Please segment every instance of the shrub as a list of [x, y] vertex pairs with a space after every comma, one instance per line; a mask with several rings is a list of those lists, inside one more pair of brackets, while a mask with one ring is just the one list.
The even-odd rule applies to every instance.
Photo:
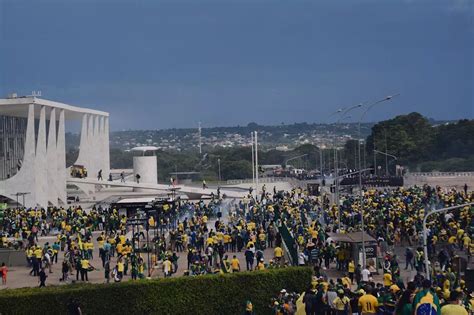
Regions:
[[304, 267], [290, 267], [288, 268], [267, 270], [255, 272], [245, 272], [221, 275], [210, 275], [195, 277], [185, 277], [151, 280], [130, 281], [122, 283], [106, 284], [79, 284], [41, 288], [29, 288], [9, 290], [3, 290], [0, 295], [0, 314], [66, 314], [68, 305], [72, 299], [76, 300], [85, 314], [243, 314], [245, 309], [245, 303], [248, 299], [253, 303], [256, 314], [269, 314], [272, 310], [268, 307], [271, 298], [277, 295], [283, 287], [289, 291], [302, 292], [310, 285], [312, 268]]

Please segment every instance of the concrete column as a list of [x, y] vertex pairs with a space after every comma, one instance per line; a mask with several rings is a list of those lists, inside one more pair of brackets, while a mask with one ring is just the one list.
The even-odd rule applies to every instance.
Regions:
[[85, 158], [87, 162], [86, 168], [88, 169], [88, 177], [91, 178], [96, 178], [97, 172], [98, 171], [94, 162], [95, 158], [95, 153], [93, 152], [94, 126], [94, 116], [92, 115], [88, 115], [88, 124], [87, 137], [86, 150], [86, 154]]
[[105, 123], [104, 116], [100, 116], [99, 119], [99, 132], [98, 149], [100, 158], [99, 163], [100, 163], [100, 167], [103, 171], [103, 174], [104, 178], [108, 177], [109, 173], [110, 172], [106, 169], [105, 156]]
[[110, 157], [109, 138], [109, 117], [104, 117], [104, 165], [104, 169], [108, 174], [110, 171]]
[[[35, 160], [36, 151], [35, 142], [35, 106], [32, 104], [28, 105], [28, 110], [27, 127], [25, 140], [24, 155], [22, 166], [18, 174], [13, 179], [18, 178], [18, 182], [20, 185], [23, 184], [23, 192], [29, 192], [30, 194], [25, 197], [25, 207], [32, 207], [37, 204], [36, 199]], [[20, 187], [18, 187], [14, 193], [19, 192]]]
[[[92, 144], [92, 150], [93, 154], [92, 155], [94, 166], [96, 170], [95, 174], [94, 175], [96, 179], [98, 171], [102, 168], [101, 159], [102, 157], [100, 149], [101, 143], [100, 138], [100, 134], [99, 132], [100, 128], [99, 123], [100, 125], [100, 119], [98, 115], [94, 115], [94, 128]], [[105, 177], [108, 176], [103, 172], [102, 176]]]
[[35, 154], [36, 150], [35, 145], [35, 121], [34, 104], [28, 105], [27, 127], [26, 132], [24, 152], [24, 156], [22, 164], [22, 168], [20, 170], [21, 173], [24, 169], [26, 164], [28, 172], [32, 171], [28, 168], [33, 168], [35, 161]]
[[57, 138], [57, 188], [58, 198], [62, 203], [67, 204], [66, 185], [66, 155], [65, 149], [66, 151], [65, 144], [65, 114], [64, 109], [59, 109], [59, 120]]
[[[88, 154], [87, 149], [88, 149], [87, 145], [88, 141], [88, 114], [83, 114], [82, 116], [81, 133], [79, 151], [78, 157], [75, 163], [75, 164], [84, 165], [88, 164], [86, 158], [87, 160]], [[70, 173], [68, 171], [68, 177]]]
[[58, 206], [58, 195], [57, 190], [58, 186], [57, 181], [58, 180], [57, 173], [58, 168], [57, 165], [57, 154], [56, 131], [56, 109], [52, 108], [50, 113], [49, 128], [48, 132], [47, 153], [46, 152], [47, 159], [47, 173], [48, 183], [47, 187], [48, 195], [48, 201], [54, 206]]
[[47, 192], [48, 180], [47, 174], [46, 143], [46, 110], [45, 106], [41, 106], [38, 132], [36, 148], [35, 165], [35, 171], [36, 179], [35, 177], [36, 187], [36, 203], [42, 207], [47, 207], [48, 203], [48, 196]]

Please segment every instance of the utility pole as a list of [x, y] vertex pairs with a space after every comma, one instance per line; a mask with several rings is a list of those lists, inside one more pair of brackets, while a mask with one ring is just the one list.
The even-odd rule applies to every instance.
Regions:
[[[374, 150], [374, 175], [377, 176], [377, 164], [376, 157], [376, 153], [375, 149]], [[374, 142], [374, 148], [375, 148], [375, 141]]]
[[[359, 157], [358, 161], [359, 165], [359, 193], [360, 193], [359, 197], [361, 216], [362, 241], [362, 254], [363, 252], [362, 259], [363, 261], [362, 266], [366, 266], [366, 257], [365, 238], [364, 234], [365, 230], [364, 217], [364, 193], [362, 183], [362, 178], [361, 155], [361, 146], [359, 141], [358, 149]], [[371, 104], [367, 106], [366, 110], [362, 114], [358, 123], [358, 138], [360, 139], [362, 138], [361, 133], [361, 124], [364, 117], [371, 108], [380, 103], [390, 100], [395, 96], [397, 96], [400, 94], [394, 94], [396, 95], [386, 97]], [[375, 136], [374, 138], [374, 150], [375, 148]], [[376, 168], [374, 162], [374, 173]]]
[[254, 162], [255, 164], [254, 149], [254, 134], [255, 133], [251, 132], [251, 144], [252, 162], [252, 184], [255, 189], [255, 169]]
[[201, 135], [201, 122], [198, 122], [198, 137], [199, 145], [198, 143], [199, 147], [199, 154], [202, 155], [202, 150]]
[[387, 142], [387, 137], [386, 128], [384, 128], [385, 142], [385, 160], [386, 172], [385, 171], [386, 176], [390, 175], [388, 173], [388, 157], [387, 153], [388, 155]]
[[257, 131], [255, 131], [255, 168], [256, 186], [256, 197], [258, 197], [259, 178], [258, 173], [258, 144]]
[[221, 168], [220, 161], [221, 161], [219, 157], [218, 159], [218, 187], [220, 187], [221, 177]]

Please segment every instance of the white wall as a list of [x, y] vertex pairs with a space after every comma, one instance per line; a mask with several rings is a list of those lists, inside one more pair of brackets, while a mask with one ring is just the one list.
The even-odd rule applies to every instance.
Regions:
[[[146, 183], [157, 184], [157, 156], [133, 156], [133, 162], [134, 180], [136, 174], [140, 174], [140, 183]], [[135, 190], [140, 188], [136, 188]]]

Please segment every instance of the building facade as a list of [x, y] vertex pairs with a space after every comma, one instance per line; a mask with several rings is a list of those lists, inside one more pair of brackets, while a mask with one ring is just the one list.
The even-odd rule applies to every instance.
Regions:
[[[81, 121], [81, 133], [79, 153], [76, 163], [83, 166], [87, 169], [89, 176], [96, 176], [100, 169], [104, 175], [110, 173], [109, 144], [109, 114], [105, 112], [73, 106], [66, 104], [33, 97], [14, 97], [16, 98], [0, 99], [0, 196], [12, 200], [16, 200], [18, 194], [25, 194], [24, 207], [46, 207], [50, 204], [54, 206], [66, 203], [66, 186], [67, 178], [70, 174], [66, 167], [65, 131], [67, 122], [77, 120]], [[18, 201], [23, 204], [23, 197]]]

